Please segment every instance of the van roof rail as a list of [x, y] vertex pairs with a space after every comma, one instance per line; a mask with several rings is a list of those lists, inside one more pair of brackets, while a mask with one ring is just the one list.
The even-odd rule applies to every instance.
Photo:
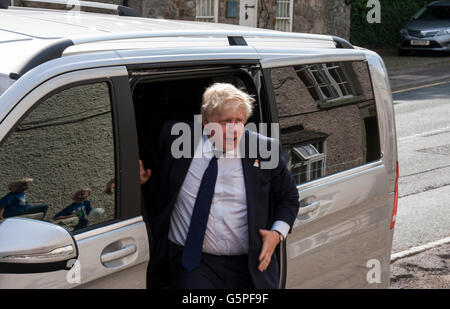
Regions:
[[[129, 16], [138, 17], [141, 15], [133, 9], [129, 7], [125, 6], [106, 3], [95, 2], [87, 1], [81, 1], [75, 0], [71, 1], [65, 0], [19, 0], [22, 2], [31, 2], [40, 3], [57, 4], [66, 5], [68, 8], [73, 6], [75, 7], [79, 7], [80, 9], [85, 8], [94, 8], [110, 10], [115, 11], [118, 15], [123, 16]], [[14, 5], [15, 0], [11, 0], [11, 4]]]
[[333, 39], [336, 45], [336, 49], [337, 48], [354, 49], [354, 47], [351, 43], [344, 39], [336, 36], [333, 36]]
[[344, 40], [339, 38], [322, 35], [308, 34], [300, 33], [267, 31], [241, 31], [231, 30], [229, 31], [215, 30], [197, 31], [165, 31], [143, 32], [133, 32], [107, 33], [99, 35], [91, 35], [68, 38], [61, 38], [53, 42], [35, 55], [21, 66], [17, 71], [10, 74], [10, 78], [16, 80], [33, 68], [45, 62], [61, 57], [66, 49], [72, 46], [100, 42], [120, 40], [126, 40], [152, 38], [177, 37], [197, 37], [201, 36], [224, 37], [228, 39], [230, 45], [247, 45], [246, 37], [254, 37], [298, 39], [308, 39], [328, 41], [334, 41], [338, 48], [343, 48], [337, 43], [342, 41], [347, 42], [348, 46], [344, 43], [344, 48], [354, 48], [351, 44]]
[[244, 38], [255, 37], [267, 38], [290, 39], [303, 39], [329, 41], [333, 40], [333, 37], [325, 35], [321, 35], [290, 32], [265, 31], [259, 30], [240, 31], [242, 30], [193, 30], [187, 31], [171, 30], [147, 32], [130, 32], [110, 33], [90, 35], [86, 35], [79, 37], [73, 37], [72, 39], [76, 45], [106, 41], [139, 39], [169, 37], [197, 37], [201, 36], [220, 37], [240, 37]]

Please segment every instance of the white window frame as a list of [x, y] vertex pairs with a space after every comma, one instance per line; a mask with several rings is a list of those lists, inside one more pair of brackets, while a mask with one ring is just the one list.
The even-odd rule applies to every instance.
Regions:
[[[197, 21], [208, 22], [213, 22], [218, 23], [219, 0], [196, 0], [196, 17], [195, 17]], [[206, 10], [206, 6], [210, 7], [209, 8], [209, 12], [214, 14], [215, 15], [202, 14], [202, 11], [205, 12], [204, 7]]]
[[[288, 164], [290, 170], [293, 174], [293, 177], [297, 180], [297, 176], [299, 180], [297, 184], [302, 184], [300, 174], [295, 173], [294, 170], [302, 167], [306, 167], [306, 179], [305, 183], [317, 179], [324, 177], [326, 175], [325, 171], [326, 167], [326, 141], [321, 142], [317, 142], [303, 145], [299, 146], [293, 146], [290, 151], [291, 151], [291, 155], [289, 159]], [[308, 157], [305, 157], [297, 150], [303, 147], [311, 147], [314, 151], [316, 153]], [[320, 163], [319, 173], [318, 177], [312, 177], [314, 172], [312, 168], [314, 163]], [[300, 162], [294, 163], [292, 162], [293, 160], [292, 156], [297, 156], [300, 160]], [[323, 153], [318, 150], [319, 149], [321, 143], [322, 143]]]
[[[347, 74], [344, 67], [338, 63], [319, 64], [306, 65], [306, 67], [296, 71], [296, 72], [303, 71], [311, 85], [306, 87], [309, 89], [314, 88], [320, 100], [319, 106], [323, 108], [331, 104], [335, 106], [340, 104], [344, 104], [349, 101], [356, 100], [362, 96], [357, 93], [357, 91], [351, 79]], [[334, 78], [330, 72], [332, 70], [336, 70], [336, 75], [339, 79]], [[320, 76], [325, 81], [320, 82], [316, 77], [314, 73]], [[323, 89], [327, 89], [330, 95], [326, 95]], [[344, 91], [340, 88], [344, 88]]]
[[[293, 30], [293, 11], [294, 1], [292, 0], [277, 0], [276, 2], [275, 17], [276, 19], [275, 30], [287, 32], [292, 32]], [[284, 8], [282, 9], [279, 8], [279, 5], [284, 5]], [[288, 27], [284, 26], [287, 21], [288, 25]], [[288, 9], [287, 5], [287, 2], [289, 7]], [[280, 14], [280, 13], [284, 13], [285, 14]], [[288, 16], [286, 16], [287, 14], [288, 12]], [[281, 11], [284, 10], [284, 12]], [[284, 16], [279, 16], [282, 15]]]

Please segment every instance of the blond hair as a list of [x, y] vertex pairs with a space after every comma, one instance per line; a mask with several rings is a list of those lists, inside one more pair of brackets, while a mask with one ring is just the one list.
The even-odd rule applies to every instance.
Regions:
[[19, 180], [9, 183], [8, 188], [8, 190], [12, 190], [16, 187], [24, 184], [33, 182], [33, 180], [34, 179], [25, 177]]
[[248, 94], [241, 90], [240, 90], [233, 85], [228, 83], [215, 83], [206, 89], [203, 95], [203, 97], [201, 109], [201, 113], [204, 120], [206, 120], [215, 112], [220, 112], [226, 107], [233, 107], [237, 109], [240, 105], [244, 107], [246, 120], [250, 117], [253, 111], [254, 107], [254, 103], [255, 99]]

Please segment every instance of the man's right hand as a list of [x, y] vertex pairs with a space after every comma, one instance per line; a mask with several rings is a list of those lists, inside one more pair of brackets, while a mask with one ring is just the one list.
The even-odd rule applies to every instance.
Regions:
[[142, 160], [139, 160], [140, 176], [140, 183], [143, 184], [144, 184], [150, 179], [152, 171], [149, 169], [145, 170]]

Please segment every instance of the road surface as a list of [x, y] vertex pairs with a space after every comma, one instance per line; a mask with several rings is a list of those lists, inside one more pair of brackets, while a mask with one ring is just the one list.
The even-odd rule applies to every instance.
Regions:
[[399, 199], [397, 219], [392, 252], [397, 252], [450, 236], [450, 83], [393, 94], [396, 119], [400, 173], [399, 184]]

